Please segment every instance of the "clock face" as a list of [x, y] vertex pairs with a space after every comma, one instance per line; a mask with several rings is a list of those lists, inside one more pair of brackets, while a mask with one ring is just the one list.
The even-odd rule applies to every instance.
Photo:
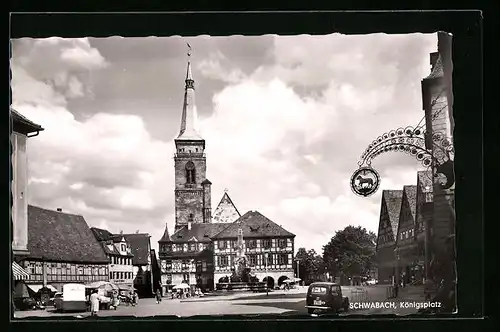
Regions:
[[193, 170], [195, 167], [194, 163], [192, 161], [188, 161], [190, 162], [187, 162], [185, 167], [187, 171], [188, 170]]

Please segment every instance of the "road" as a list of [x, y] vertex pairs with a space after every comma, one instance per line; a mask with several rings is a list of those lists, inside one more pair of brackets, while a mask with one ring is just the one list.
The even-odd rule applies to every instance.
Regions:
[[[176, 299], [164, 299], [161, 303], [157, 304], [154, 299], [141, 299], [138, 306], [119, 306], [117, 310], [104, 310], [97, 313], [100, 317], [123, 316], [148, 317], [155, 316], [169, 316], [186, 317], [198, 315], [249, 315], [270, 314], [287, 315], [308, 314], [305, 305], [306, 286], [299, 289], [293, 289], [289, 291], [273, 291], [268, 294], [242, 293], [180, 300]], [[364, 292], [354, 287], [342, 287], [343, 295], [349, 297], [351, 303], [358, 302], [368, 302], [385, 301], [386, 287], [371, 286], [363, 288]], [[34, 311], [16, 312], [16, 318], [31, 317], [37, 316], [41, 317], [78, 316], [78, 314], [66, 313], [57, 313], [50, 309], [43, 311]], [[387, 313], [387, 310], [368, 310], [351, 310], [348, 314], [376, 314]], [[83, 313], [78, 317], [87, 317], [89, 313]]]

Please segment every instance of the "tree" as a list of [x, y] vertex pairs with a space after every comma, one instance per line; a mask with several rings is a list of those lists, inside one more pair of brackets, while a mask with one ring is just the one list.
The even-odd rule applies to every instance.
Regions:
[[368, 275], [374, 264], [376, 241], [376, 234], [361, 227], [348, 226], [344, 229], [336, 232], [335, 236], [331, 238], [330, 242], [323, 247], [323, 260], [326, 267], [329, 272], [334, 275], [338, 275], [348, 277]]
[[307, 250], [304, 248], [299, 248], [295, 257], [295, 260], [299, 260], [298, 264], [299, 270], [298, 276], [306, 282], [315, 280], [324, 272], [324, 268], [323, 259], [314, 249]]

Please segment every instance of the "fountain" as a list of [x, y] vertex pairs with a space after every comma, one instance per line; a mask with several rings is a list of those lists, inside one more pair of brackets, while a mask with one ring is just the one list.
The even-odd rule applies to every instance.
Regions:
[[263, 288], [265, 283], [259, 283], [257, 278], [251, 274], [251, 269], [247, 263], [247, 259], [245, 253], [245, 244], [243, 238], [243, 234], [242, 229], [238, 229], [238, 236], [236, 250], [237, 248], [237, 253], [232, 270], [232, 274], [227, 283], [218, 283], [215, 287], [219, 290], [238, 290], [243, 291], [254, 290], [258, 289]]

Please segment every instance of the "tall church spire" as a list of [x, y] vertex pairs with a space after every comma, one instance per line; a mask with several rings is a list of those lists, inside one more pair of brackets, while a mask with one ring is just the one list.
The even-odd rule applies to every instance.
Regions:
[[186, 76], [185, 83], [185, 88], [183, 108], [181, 121], [181, 125], [179, 135], [177, 138], [179, 140], [202, 140], [202, 137], [198, 133], [195, 128], [197, 114], [196, 116], [195, 96], [194, 81], [192, 77], [191, 63], [190, 60], [191, 52], [191, 48], [189, 44], [187, 44], [188, 48], [188, 59]]

